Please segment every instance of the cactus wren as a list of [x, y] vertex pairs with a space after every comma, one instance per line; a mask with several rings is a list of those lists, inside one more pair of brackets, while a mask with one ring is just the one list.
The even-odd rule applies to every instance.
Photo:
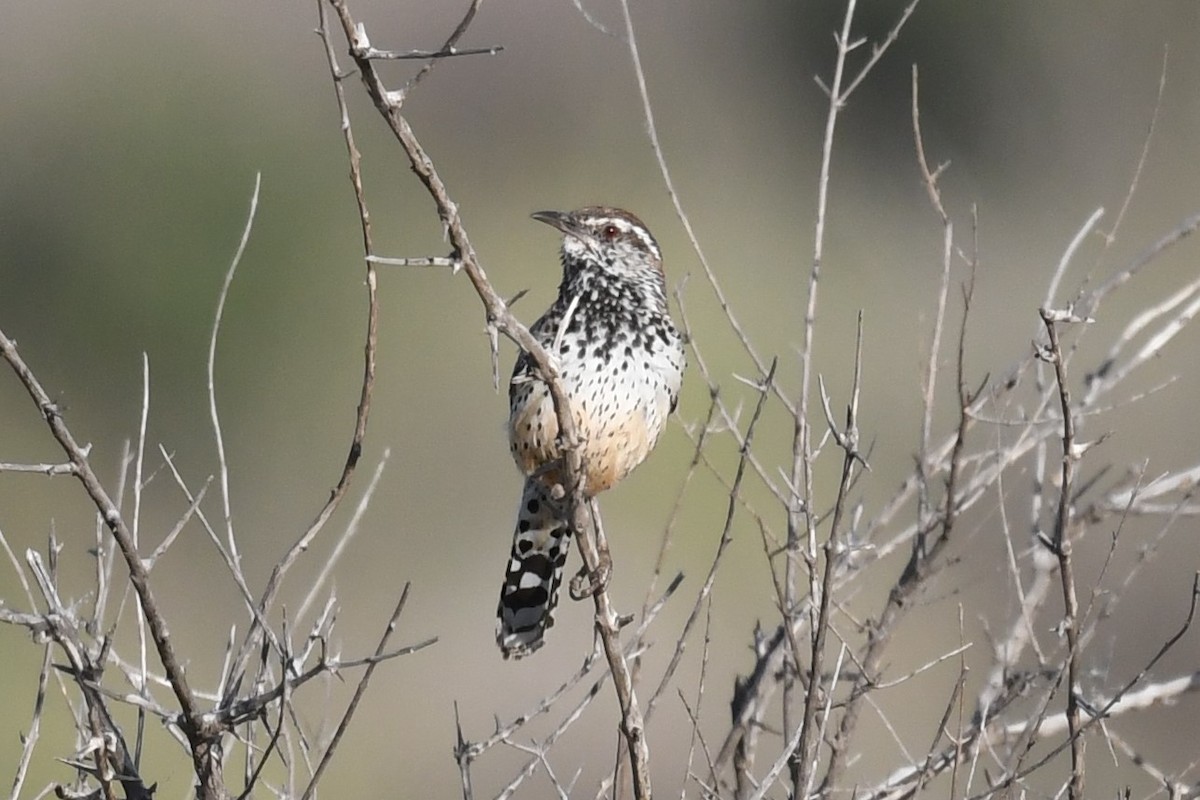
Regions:
[[[683, 341], [669, 317], [660, 249], [645, 225], [632, 214], [616, 208], [590, 207], [572, 212], [536, 212], [532, 217], [562, 232], [561, 257], [563, 275], [556, 301], [529, 329], [556, 361], [581, 443], [585, 497], [592, 497], [616, 484], [640, 463], [654, 446], [678, 400], [685, 360]], [[542, 646], [545, 629], [550, 628], [571, 536], [564, 499], [551, 494], [560, 477], [553, 465], [559, 458], [557, 418], [548, 387], [537, 376], [532, 360], [523, 352], [515, 363], [510, 386], [509, 440], [513, 458], [526, 477], [511, 552], [498, 607], [497, 641], [505, 657], [522, 657]]]

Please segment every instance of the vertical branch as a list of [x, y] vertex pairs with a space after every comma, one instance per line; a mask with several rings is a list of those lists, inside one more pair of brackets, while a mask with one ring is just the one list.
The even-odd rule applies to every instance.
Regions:
[[[833, 142], [837, 121], [845, 100], [841, 92], [847, 57], [851, 50], [850, 33], [857, 0], [848, 0], [841, 33], [836, 35], [837, 51], [832, 85], [828, 89], [829, 105], [822, 148], [812, 260], [809, 276], [803, 330], [803, 342], [800, 353], [801, 371], [800, 395], [793, 414], [792, 464], [790, 477], [791, 491], [787, 506], [787, 554], [784, 579], [785, 601], [783, 610], [785, 627], [791, 627], [791, 620], [799, 605], [797, 563], [801, 550], [801, 537], [805, 540], [803, 555], [809, 578], [809, 596], [815, 600], [820, 596], [816, 531], [811, 506], [813, 494], [812, 459], [809, 420], [809, 399], [815, 338], [815, 320], [819, 282], [824, 252], [824, 242]], [[794, 682], [790, 677], [783, 686], [783, 730], [792, 730], [791, 717]], [[794, 757], [791, 766], [793, 789], [798, 798], [803, 790], [803, 770]], [[817, 622], [814, 618], [811, 632], [814, 654], [823, 642], [824, 632], [816, 630]], [[819, 674], [818, 665], [812, 664], [809, 694], [813, 693]], [[805, 698], [805, 717], [810, 718], [810, 698]], [[803, 668], [797, 662], [795, 668], [798, 674]], [[807, 739], [801, 735], [802, 745], [807, 746]], [[799, 749], [794, 755], [804, 759]]]
[[832, 434], [844, 453], [841, 478], [833, 512], [829, 535], [824, 546], [824, 569], [822, 573], [816, 624], [813, 629], [810, 669], [811, 676], [804, 702], [799, 738], [789, 764], [794, 798], [807, 798], [816, 763], [815, 754], [810, 755], [816, 731], [815, 719], [818, 705], [822, 699], [831, 700], [835, 687], [833, 680], [826, 689], [822, 684], [825, 643], [830, 625], [829, 618], [836, 570], [843, 552], [839, 536], [845, 513], [846, 502], [852, 482], [856, 462], [863, 462], [858, 450], [859, 436], [858, 415], [861, 381], [863, 314], [859, 312], [851, 401], [847, 404], [845, 429], [840, 431], [832, 417], [823, 381], [821, 387], [823, 406]]
[[217, 449], [220, 472], [223, 515], [226, 531], [227, 545], [235, 564], [240, 564], [240, 557], [233, 531], [228, 470], [223, 436], [215, 396], [215, 366], [217, 341], [224, 310], [230, 287], [248, 243], [257, 209], [261, 184], [261, 172], [256, 175], [255, 187], [245, 227], [234, 256], [224, 278], [210, 336], [207, 363], [207, 385], [210, 415]]
[[1042, 307], [1040, 312], [1048, 337], [1048, 346], [1040, 352], [1040, 357], [1053, 363], [1063, 422], [1062, 442], [1063, 446], [1060, 495], [1053, 538], [1048, 544], [1058, 559], [1061, 579], [1064, 605], [1063, 625], [1067, 641], [1068, 675], [1067, 714], [1068, 734], [1071, 745], [1072, 770], [1068, 793], [1070, 800], [1081, 800], [1084, 796], [1084, 761], [1085, 741], [1081, 735], [1081, 720], [1079, 672], [1080, 667], [1078, 603], [1072, 565], [1069, 532], [1071, 516], [1071, 499], [1076, 463], [1080, 455], [1075, 443], [1075, 425], [1063, 355], [1056, 325], [1057, 321], [1074, 321], [1071, 316]]
[[[145, 444], [150, 404], [150, 373], [148, 355], [143, 351], [142, 356], [143, 375], [142, 402], [133, 488], [134, 504], [132, 524], [132, 531], [135, 547], [139, 546], [140, 526], [140, 514], [143, 484], [143, 475]], [[137, 619], [139, 667], [137, 691], [144, 698], [147, 694], [147, 677], [148, 673], [145, 617], [139, 602]], [[134, 763], [140, 766], [143, 749], [145, 728], [145, 710], [139, 706], [137, 713], [137, 726], [135, 744]]]
[[[373, 658], [368, 660], [367, 665], [348, 706], [328, 746], [310, 780], [302, 796], [302, 800], [310, 800], [324, 772], [337, 749], [348, 726], [369, 684], [374, 671], [385, 654], [387, 645], [398, 624], [399, 617], [403, 612], [409, 594], [410, 584], [406, 583], [391, 616], [377, 645]], [[284, 725], [281, 719], [280, 728]]]
[[[649, 800], [651, 793], [648, 744], [646, 740], [644, 719], [636, 696], [632, 674], [621, 647], [619, 635], [620, 621], [607, 591], [601, 588], [593, 593], [595, 612], [595, 627], [602, 643], [612, 676], [621, 714], [621, 731], [629, 756], [635, 800]], [[582, 494], [582, 481], [578, 480], [578, 466], [572, 471], [574, 476], [570, 481], [576, 484], [572, 492], [573, 528], [589, 575], [594, 575], [608, 563], [608, 547], [600, 517], [598, 505], [594, 499], [584, 501]]]
[[22, 750], [15, 769], [10, 800], [19, 800], [21, 792], [34, 751], [40, 735], [40, 730], [49, 675], [52, 664], [52, 650], [50, 644], [43, 646], [43, 657], [38, 679], [32, 718], [28, 732], [22, 736]]
[[[827, 216], [834, 136], [839, 116], [849, 96], [870, 71], [890, 45], [916, 6], [916, 0], [910, 4], [886, 41], [875, 48], [873, 55], [843, 91], [849, 53], [863, 44], [864, 40], [850, 41], [857, 0], [848, 0], [841, 33], [834, 35], [837, 48], [832, 84], [825, 89], [829, 99], [817, 189], [817, 210], [800, 356], [801, 384], [793, 416], [792, 465], [790, 479], [792, 490], [787, 509], [787, 558], [785, 570], [785, 627], [791, 628], [791, 617], [799, 606], [797, 563], [802, 535], [805, 542], [803, 557], [807, 566], [810, 598], [820, 598], [820, 606], [825, 609], [828, 599], [822, 591], [822, 583], [827, 591], [832, 586], [832, 572], [828, 560], [833, 551], [829, 546], [835, 539], [835, 531], [831, 530], [827, 543], [825, 575], [820, 577], [817, 567], [817, 546], [815, 520], [811, 508], [813, 497], [813, 459], [809, 414], [819, 281], [824, 259], [824, 238]], [[818, 662], [810, 667], [811, 680], [805, 702], [800, 741], [790, 765], [794, 796], [801, 797], [809, 781], [807, 750], [814, 710], [813, 697], [820, 674]], [[824, 647], [825, 630], [821, 629], [821, 611], [817, 609], [811, 632], [814, 658], [819, 660]], [[792, 730], [789, 721], [794, 683], [790, 680], [784, 682], [783, 715], [784, 730]], [[842, 480], [848, 479], [848, 464], [854, 461], [847, 447]], [[845, 482], [839, 492], [839, 505], [842, 501]]]
[[[332, 77], [350, 166], [350, 177], [359, 214], [363, 243], [368, 305], [362, 383], [349, 450], [339, 478], [328, 499], [309, 526], [273, 568], [230, 674], [236, 676], [243, 673], [259, 640], [266, 632], [264, 616], [273, 604], [285, 574], [298, 557], [305, 551], [339, 506], [346, 493], [362, 452], [375, 382], [379, 311], [376, 271], [370, 219], [365, 199], [360, 166], [361, 158], [353, 136], [342, 82], [347, 75], [340, 71], [329, 37], [324, 7], [318, 0], [319, 26], [317, 33], [322, 40]], [[228, 685], [233, 686], [237, 681], [230, 681]]]
[[[966, 435], [973, 421], [971, 410], [982, 391], [982, 386], [973, 393], [964, 384], [965, 356], [965, 337], [974, 289], [974, 259], [971, 260], [971, 274], [962, 292], [963, 309], [958, 341], [957, 368], [959, 415], [956, 431], [945, 456], [946, 476], [941, 520], [930, 520], [930, 530], [918, 530], [913, 536], [908, 563], [891, 589], [878, 617], [869, 626], [866, 650], [858, 660], [861, 668], [844, 708], [837, 732], [830, 745], [830, 756], [821, 790], [827, 792], [838, 783], [848, 764], [850, 739], [857, 724], [862, 699], [876, 681], [883, 664], [884, 653], [899, 623], [912, 608], [911, 598], [945, 562], [940, 560], [955, 528], [966, 491], [960, 484], [964, 456]], [[937, 535], [926, 536], [935, 530]]]
[[923, 409], [916, 473], [918, 480], [917, 513], [918, 537], [931, 527], [931, 503], [929, 495], [929, 473], [934, 467], [930, 458], [930, 444], [940, 353], [949, 289], [953, 250], [953, 223], [945, 209], [937, 182], [946, 165], [939, 165], [936, 170], [931, 170], [926, 155], [920, 125], [918, 67], [914, 64], [912, 68], [912, 93], [911, 115], [918, 163], [930, 202], [940, 218], [943, 226], [943, 255], [940, 286], [927, 366], [923, 381], [922, 403]]
[[[818, 181], [817, 208], [811, 268], [809, 272], [802, 344], [800, 356], [801, 376], [800, 396], [794, 410], [791, 481], [792, 491], [787, 510], [787, 544], [788, 558], [785, 571], [786, 615], [794, 614], [799, 602], [796, 569], [801, 537], [805, 539], [804, 558], [809, 573], [809, 597], [819, 597], [821, 579], [817, 569], [817, 544], [815, 520], [811, 507], [813, 498], [813, 457], [809, 416], [819, 282], [824, 260], [824, 237], [827, 218], [834, 138], [839, 116], [849, 97], [871, 71], [896, 38], [920, 0], [910, 2], [883, 42], [875, 46], [870, 57], [853, 77], [847, 77], [847, 59], [850, 53], [864, 44], [866, 39], [851, 40], [851, 30], [856, 8], [856, 0], [848, 0], [841, 33], [835, 34], [837, 49], [832, 84], [824, 88], [829, 98]], [[787, 731], [793, 684], [788, 680], [784, 685], [784, 726]], [[803, 791], [803, 786], [793, 786], [797, 792]], [[814, 667], [811, 672], [816, 681], [817, 671]], [[818, 632], [813, 629], [814, 645]], [[791, 619], [785, 619], [785, 624], [790, 627]]]

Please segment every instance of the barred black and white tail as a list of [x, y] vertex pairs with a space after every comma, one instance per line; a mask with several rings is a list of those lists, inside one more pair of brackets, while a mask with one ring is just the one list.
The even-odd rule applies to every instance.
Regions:
[[536, 479], [531, 478], [526, 481], [518, 514], [511, 555], [502, 587], [498, 609], [497, 642], [505, 658], [522, 658], [541, 647], [546, 629], [552, 626], [562, 575], [570, 544], [570, 533], [560, 503], [551, 499], [545, 486]]

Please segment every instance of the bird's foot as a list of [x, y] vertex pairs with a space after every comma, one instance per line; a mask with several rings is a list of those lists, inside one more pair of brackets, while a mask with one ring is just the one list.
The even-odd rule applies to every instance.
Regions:
[[589, 571], [585, 565], [571, 580], [569, 586], [569, 591], [573, 600], [580, 601], [592, 596], [604, 590], [608, 585], [612, 572], [612, 559], [605, 554], [601, 556], [600, 562], [594, 571]]

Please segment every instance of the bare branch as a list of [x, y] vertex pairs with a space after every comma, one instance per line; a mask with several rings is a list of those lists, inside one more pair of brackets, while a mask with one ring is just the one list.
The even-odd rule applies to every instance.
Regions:
[[451, 45], [443, 49], [434, 51], [422, 50], [397, 51], [387, 50], [379, 50], [372, 47], [365, 48], [360, 54], [362, 58], [373, 60], [426, 60], [475, 55], [495, 55], [504, 50], [503, 46], [497, 45], [487, 47], [458, 49]]
[[237, 546], [233, 528], [228, 469], [223, 436], [215, 396], [215, 366], [217, 341], [225, 305], [230, 287], [248, 243], [256, 213], [261, 185], [261, 173], [257, 173], [250, 208], [242, 236], [225, 276], [219, 296], [209, 341], [207, 365], [207, 384], [210, 416], [217, 448], [221, 489], [227, 545], [235, 563], [239, 563], [241, 559]]
[[270, 635], [262, 617], [273, 604], [286, 574], [299, 556], [305, 551], [339, 506], [347, 492], [363, 449], [375, 380], [379, 311], [376, 268], [370, 258], [374, 254], [370, 217], [365, 198], [360, 165], [361, 156], [356, 146], [350, 123], [342, 80], [344, 75], [338, 66], [329, 36], [323, 4], [318, 0], [317, 5], [319, 20], [318, 34], [323, 42], [332, 78], [350, 165], [350, 177], [359, 214], [366, 268], [367, 310], [363, 378], [349, 450], [339, 478], [328, 499], [310, 525], [292, 545], [272, 570], [238, 655], [232, 663], [232, 678], [225, 683], [233, 688], [245, 672], [252, 652], [263, 635]]
[[1056, 325], [1059, 318], [1050, 309], [1042, 308], [1041, 313], [1049, 341], [1049, 348], [1043, 352], [1043, 357], [1054, 365], [1063, 422], [1060, 498], [1053, 540], [1047, 543], [1058, 558], [1064, 605], [1063, 627], [1067, 642], [1068, 678], [1067, 716], [1071, 746], [1072, 766], [1069, 794], [1070, 800], [1083, 800], [1085, 769], [1084, 761], [1085, 741], [1080, 734], [1081, 712], [1079, 699], [1080, 685], [1080, 618], [1071, 555], [1072, 551], [1069, 532], [1072, 514], [1071, 500], [1076, 465], [1079, 459], [1075, 446], [1075, 427], [1065, 365]]
[[19, 472], [38, 473], [50, 476], [75, 475], [76, 467], [71, 462], [56, 464], [28, 464], [0, 462], [0, 472]]
[[86, 455], [68, 428], [60, 411], [17, 351], [15, 344], [0, 330], [0, 354], [9, 364], [30, 395], [46, 423], [75, 468], [78, 478], [100, 513], [120, 548], [130, 575], [130, 579], [141, 603], [160, 661], [168, 676], [173, 691], [180, 705], [184, 729], [197, 751], [196, 768], [203, 787], [207, 782], [208, 772], [215, 764], [200, 757], [208, 752], [205, 740], [211, 733], [200, 719], [193, 694], [169, 636], [164, 618], [149, 584], [148, 573], [136, 549], [132, 533], [92, 469]]
[[[17, 800], [21, 796], [21, 792], [39, 735], [51, 663], [51, 649], [48, 645], [43, 648], [43, 659], [39, 672], [32, 716], [28, 732], [22, 735], [22, 750], [14, 774], [10, 800]], [[0, 614], [4, 614], [4, 609], [0, 607]]]
[[303, 800], [311, 798], [321, 777], [337, 748], [365, 692], [379, 660], [383, 658], [388, 642], [395, 631], [400, 616], [407, 601], [410, 586], [407, 582], [375, 650], [375, 659], [367, 665], [350, 702], [339, 724], [332, 740], [326, 750], [302, 796]]

